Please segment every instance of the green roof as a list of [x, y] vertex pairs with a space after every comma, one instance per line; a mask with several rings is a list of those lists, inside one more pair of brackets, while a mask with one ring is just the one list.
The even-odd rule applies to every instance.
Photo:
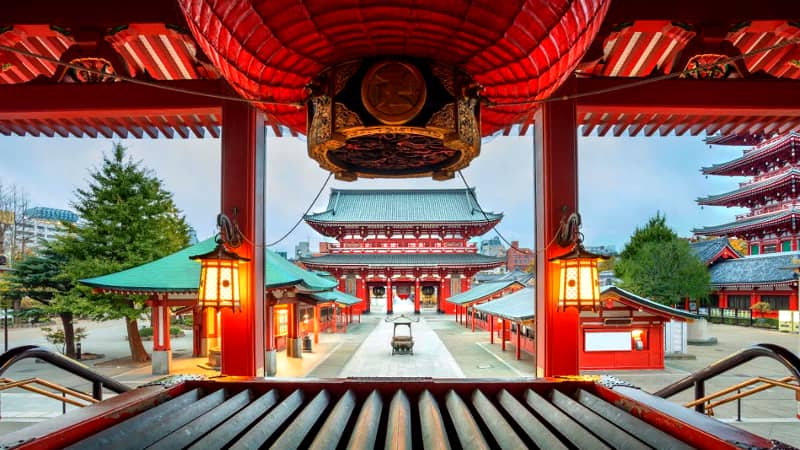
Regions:
[[476, 310], [495, 316], [509, 320], [516, 321], [524, 321], [533, 319], [535, 316], [535, 289], [530, 286], [497, 299], [475, 306]]
[[387, 253], [365, 254], [355, 254], [334, 253], [315, 257], [305, 258], [300, 261], [310, 266], [320, 265], [325, 266], [329, 265], [334, 266], [440, 266], [485, 265], [501, 265], [505, 260], [476, 253], [443, 253], [439, 254], [421, 253], [395, 254]]
[[[216, 242], [211, 238], [154, 261], [122, 271], [97, 277], [80, 280], [81, 284], [102, 289], [145, 294], [150, 293], [195, 293], [199, 288], [200, 264], [188, 257], [209, 252], [214, 249]], [[265, 254], [266, 288], [295, 285], [306, 291], [318, 291], [329, 290], [337, 286], [337, 282], [300, 268], [274, 252], [267, 249]]]
[[454, 223], [495, 221], [502, 218], [502, 214], [486, 212], [486, 217], [477, 206], [474, 197], [475, 193], [474, 189], [411, 189], [379, 190], [352, 190], [332, 189], [326, 211], [306, 215], [305, 219], [310, 222], [338, 223]]
[[789, 170], [776, 176], [757, 182], [745, 185], [737, 189], [723, 193], [700, 198], [697, 199], [698, 204], [705, 205], [709, 205], [725, 201], [729, 201], [733, 199], [738, 195], [743, 194], [753, 194], [764, 190], [770, 187], [777, 187], [794, 180], [800, 177], [800, 169], [796, 168], [792, 168]]
[[316, 300], [322, 302], [333, 301], [342, 305], [349, 306], [357, 304], [362, 301], [360, 298], [353, 296], [338, 290], [334, 288], [334, 290], [315, 293], [309, 295]]
[[698, 319], [700, 316], [690, 312], [670, 307], [640, 296], [628, 291], [612, 285], [613, 286], [608, 286], [602, 287], [600, 291], [601, 295], [608, 293], [613, 293], [642, 306], [665, 313], [668, 315], [691, 319]]
[[800, 208], [794, 208], [781, 210], [771, 213], [714, 226], [709, 226], [701, 228], [693, 229], [692, 232], [697, 234], [704, 235], [733, 234], [771, 222], [776, 223], [788, 221], [800, 214]]
[[474, 302], [494, 295], [515, 284], [517, 284], [524, 287], [524, 284], [517, 281], [511, 281], [489, 282], [476, 285], [470, 289], [462, 293], [450, 297], [445, 301], [458, 305], [462, 305]]

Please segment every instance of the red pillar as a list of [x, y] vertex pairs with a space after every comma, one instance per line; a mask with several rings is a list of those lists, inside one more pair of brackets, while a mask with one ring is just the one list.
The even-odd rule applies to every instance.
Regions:
[[153, 351], [167, 351], [171, 350], [171, 346], [169, 328], [170, 330], [170, 313], [167, 304], [167, 294], [161, 297], [155, 295], [152, 300], [152, 314], [153, 336]]
[[221, 343], [222, 363], [221, 372], [226, 375], [243, 376], [263, 376], [265, 372], [264, 285], [264, 255], [265, 155], [264, 115], [255, 108], [242, 102], [224, 101], [222, 109], [221, 194], [221, 211], [233, 219], [236, 208], [236, 220], [242, 233], [247, 238], [236, 251], [239, 255], [251, 259], [240, 270], [241, 309], [235, 312], [229, 308], [223, 309], [221, 320]]
[[420, 281], [419, 277], [416, 277], [415, 280], [414, 304], [414, 313], [419, 315], [420, 311], [420, 295], [421, 297]]
[[[535, 196], [536, 242], [537, 249], [544, 249], [542, 257], [536, 258], [536, 300], [535, 304], [536, 348], [536, 362], [537, 376], [575, 375], [579, 373], [578, 354], [579, 313], [573, 307], [564, 312], [557, 311], [557, 301], [559, 277], [558, 267], [548, 260], [569, 250], [552, 241], [559, 228], [564, 207], [568, 215], [578, 210], [578, 183], [577, 173], [578, 165], [576, 109], [574, 101], [561, 101], [541, 105], [535, 114], [534, 150], [535, 154]], [[573, 84], [568, 81], [565, 86]]]
[[516, 325], [516, 343], [515, 356], [517, 360], [521, 360], [521, 322], [517, 322]]
[[796, 291], [795, 291], [790, 294], [789, 305], [789, 310], [797, 311], [798, 309], [798, 295]]
[[726, 308], [728, 307], [728, 303], [727, 294], [723, 292], [719, 292], [719, 302], [718, 307], [721, 308]]
[[475, 305], [473, 305], [471, 309], [471, 323], [472, 331], [474, 334], [475, 330]]
[[319, 305], [315, 305], [313, 309], [314, 311], [314, 342], [315, 344], [319, 343], [319, 331], [320, 325], [319, 321], [320, 315], [320, 307]]
[[393, 304], [392, 285], [392, 281], [391, 276], [388, 276], [387, 279], [386, 295], [387, 297], [386, 303], [387, 307], [387, 314], [393, 314]]
[[361, 277], [356, 279], [356, 296], [363, 301], [360, 304], [360, 311], [368, 311], [369, 307], [368, 300], [366, 292], [366, 283], [365, 278]]
[[494, 321], [492, 316], [488, 315], [487, 314], [487, 319], [489, 322], [490, 342], [492, 345], [494, 342]]
[[506, 351], [506, 327], [507, 322], [504, 318], [501, 323], [501, 337], [500, 335], [501, 343], [501, 347], [502, 351]]
[[439, 283], [437, 291], [437, 312], [444, 312], [444, 304], [445, 300], [444, 293], [444, 279], [445, 278], [441, 277]]

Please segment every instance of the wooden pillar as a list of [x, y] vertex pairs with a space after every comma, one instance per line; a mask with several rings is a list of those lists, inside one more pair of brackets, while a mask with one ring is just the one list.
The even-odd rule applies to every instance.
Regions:
[[489, 323], [490, 340], [490, 344], [494, 344], [494, 321], [492, 316], [491, 315], [487, 315], [487, 319]]
[[475, 330], [475, 314], [476, 312], [475, 305], [472, 305], [471, 310], [471, 323], [472, 331], [474, 334]]
[[421, 296], [420, 281], [419, 277], [415, 277], [415, 281], [414, 302], [414, 311], [415, 315], [420, 313], [420, 298]]
[[728, 303], [727, 294], [720, 290], [719, 294], [719, 298], [718, 307], [721, 308], [726, 308], [728, 307]]
[[387, 314], [393, 314], [393, 303], [392, 284], [392, 280], [390, 275], [388, 275], [387, 278], [386, 295], [387, 299], [386, 300]]
[[301, 319], [299, 303], [295, 301], [288, 305], [288, 325], [287, 348], [287, 357], [302, 358], [302, 345], [300, 333], [301, 325]]
[[235, 250], [239, 255], [250, 259], [249, 263], [243, 264], [240, 268], [241, 309], [236, 311], [229, 308], [223, 309], [221, 319], [221, 334], [222, 374], [234, 376], [263, 376], [265, 372], [264, 268], [265, 169], [266, 145], [264, 130], [264, 115], [251, 105], [242, 102], [224, 101], [222, 108], [221, 195], [221, 211], [233, 219], [236, 210], [235, 218], [241, 231], [246, 238], [240, 247]]
[[798, 294], [796, 290], [793, 290], [791, 294], [790, 293], [789, 304], [789, 310], [796, 311], [798, 310]]
[[369, 311], [369, 301], [366, 290], [366, 279], [362, 276], [357, 278], [356, 285], [356, 296], [362, 300], [360, 308], [361, 311]]
[[[548, 260], [569, 250], [552, 241], [559, 228], [565, 210], [569, 214], [578, 211], [578, 161], [576, 107], [572, 100], [542, 104], [535, 113], [534, 151], [535, 155], [535, 195], [536, 247], [539, 255], [536, 259], [536, 282], [535, 320], [536, 334], [536, 376], [578, 375], [579, 371], [579, 347], [578, 343], [579, 323], [579, 313], [574, 307], [560, 313], [557, 309], [557, 300], [559, 284], [559, 272], [557, 266]], [[567, 89], [574, 85], [569, 81], [564, 85]]]
[[170, 373], [172, 357], [171, 353], [170, 330], [170, 311], [168, 305], [168, 297], [166, 293], [161, 296], [152, 296], [152, 302], [153, 350], [151, 357], [151, 362], [152, 374], [164, 375]]
[[348, 321], [348, 307], [346, 307], [342, 309], [342, 313], [344, 318], [343, 322], [344, 324], [344, 328], [343, 332], [346, 333], [347, 333]]
[[502, 351], [506, 351], [506, 332], [507, 322], [504, 318], [501, 322], [501, 331], [500, 335], [501, 343], [501, 347]]
[[521, 358], [521, 322], [517, 322], [516, 325], [516, 345], [515, 354], [516, 360], [520, 360]]
[[445, 280], [444, 276], [440, 273], [439, 286], [437, 290], [437, 311], [440, 313], [445, 312], [444, 303], [446, 299], [444, 289], [445, 284]]

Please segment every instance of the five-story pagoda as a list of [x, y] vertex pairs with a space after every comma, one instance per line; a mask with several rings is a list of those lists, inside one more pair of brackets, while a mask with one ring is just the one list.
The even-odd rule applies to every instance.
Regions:
[[[800, 179], [800, 170], [798, 150], [799, 134], [791, 132], [761, 142], [749, 149], [739, 158], [723, 163], [703, 168], [702, 173], [709, 175], [750, 176], [751, 180], [741, 183], [739, 188], [729, 192], [697, 199], [700, 205], [736, 207], [745, 207], [751, 209], [748, 213], [737, 216], [735, 221], [725, 224], [694, 229], [695, 233], [700, 235], [734, 237], [747, 240], [749, 254], [758, 254], [793, 251], [798, 250], [800, 202], [797, 184]], [[717, 139], [708, 142], [724, 144], [731, 140]]]
[[419, 313], [423, 309], [452, 313], [453, 306], [443, 300], [470, 288], [470, 278], [479, 271], [502, 266], [503, 260], [477, 253], [477, 247], [467, 241], [492, 229], [502, 219], [502, 214], [481, 211], [477, 203], [474, 189], [332, 190], [326, 211], [307, 215], [305, 221], [321, 234], [337, 239], [337, 244], [322, 245], [320, 256], [302, 259], [308, 268], [330, 272], [339, 280], [341, 290], [362, 299], [361, 307], [363, 311], [394, 313], [404, 311]]

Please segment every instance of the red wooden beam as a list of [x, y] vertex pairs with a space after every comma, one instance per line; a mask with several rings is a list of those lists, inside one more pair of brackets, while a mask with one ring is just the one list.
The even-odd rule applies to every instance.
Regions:
[[800, 3], [792, 0], [767, 0], [755, 2], [751, 0], [672, 0], [668, 2], [644, 2], [640, 0], [613, 0], [604, 19], [604, 28], [633, 20], [666, 20], [692, 24], [709, 22], [727, 24], [735, 24], [747, 21], [762, 20], [795, 20], [800, 19]]
[[[151, 87], [123, 82], [109, 83], [82, 84], [78, 83], [0, 85], [0, 119], [30, 119], [75, 118], [91, 116], [121, 117], [151, 115], [160, 116], [174, 114], [221, 114], [221, 99], [158, 89]], [[162, 85], [210, 94], [222, 94], [224, 85], [218, 81], [192, 80], [182, 81], [158, 82]]]
[[186, 22], [184, 17], [175, 1], [163, 0], [138, 0], [134, 2], [110, 2], [106, 0], [82, 0], [78, 2], [65, 2], [61, 0], [28, 0], [24, 2], [0, 2], [0, 15], [4, 24], [20, 24], [31, 25], [35, 24], [56, 25], [67, 28], [80, 27], [86, 26], [100, 28], [112, 27], [136, 23], [147, 23], [170, 24], [185, 26]]
[[[670, 79], [635, 87], [627, 88], [603, 94], [590, 95], [576, 99], [579, 117], [586, 113], [622, 113], [626, 114], [647, 113], [695, 115], [777, 116], [800, 116], [800, 81], [796, 80], [760, 79], [710, 80]], [[577, 93], [582, 95], [606, 89], [615, 88], [629, 84], [636, 80], [612, 77], [607, 78], [576, 78]]]

